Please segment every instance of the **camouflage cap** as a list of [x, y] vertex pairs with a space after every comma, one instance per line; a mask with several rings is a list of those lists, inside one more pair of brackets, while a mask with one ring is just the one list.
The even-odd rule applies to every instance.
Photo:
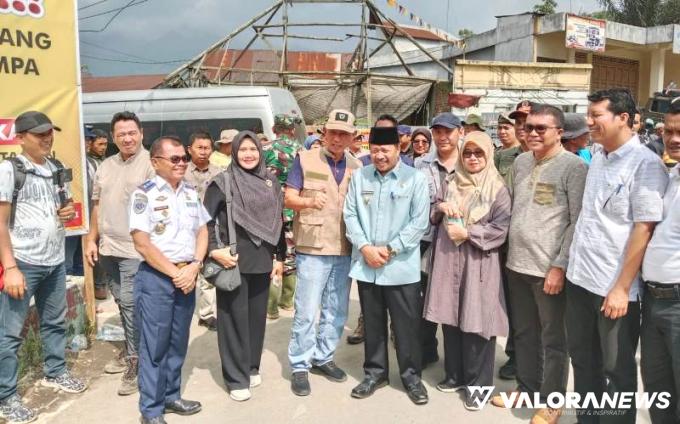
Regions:
[[274, 126], [278, 128], [290, 129], [294, 128], [295, 124], [300, 122], [300, 118], [285, 114], [278, 114], [274, 116]]

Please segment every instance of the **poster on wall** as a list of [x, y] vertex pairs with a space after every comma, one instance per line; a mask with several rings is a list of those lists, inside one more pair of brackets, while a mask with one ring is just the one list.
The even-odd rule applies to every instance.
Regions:
[[604, 52], [606, 41], [606, 21], [602, 20], [577, 16], [568, 14], [566, 18], [566, 47], [594, 52]]
[[15, 135], [14, 119], [25, 111], [37, 110], [45, 113], [61, 131], [55, 131], [52, 149], [52, 156], [62, 162], [65, 168], [72, 170], [73, 180], [69, 183], [76, 210], [76, 217], [66, 225], [68, 235], [87, 233], [88, 215], [86, 196], [85, 150], [82, 131], [81, 101], [77, 19], [77, 0], [0, 0], [0, 91], [2, 98], [0, 105], [0, 161], [21, 153], [21, 145]]

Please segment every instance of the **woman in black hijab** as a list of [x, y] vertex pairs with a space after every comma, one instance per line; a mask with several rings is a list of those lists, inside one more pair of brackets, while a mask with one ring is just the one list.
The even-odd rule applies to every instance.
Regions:
[[[249, 131], [241, 131], [233, 141], [233, 161], [225, 171], [230, 181], [232, 200], [231, 212], [233, 217], [235, 234], [228, 234], [226, 195], [215, 181], [225, 175], [217, 175], [207, 188], [204, 204], [213, 219], [208, 223], [209, 237], [209, 256], [228, 269], [238, 263], [242, 284], [233, 291], [216, 290], [218, 343], [223, 375], [231, 399], [242, 402], [251, 398], [250, 388], [258, 386], [261, 382], [259, 369], [263, 347], [269, 286], [272, 278], [281, 277], [286, 250], [282, 217], [283, 202], [281, 188], [275, 177], [268, 172], [265, 166], [262, 147], [256, 135]], [[232, 237], [236, 238], [236, 254], [232, 257], [228, 245]], [[216, 232], [216, 225], [222, 244], [227, 248], [219, 248]]]

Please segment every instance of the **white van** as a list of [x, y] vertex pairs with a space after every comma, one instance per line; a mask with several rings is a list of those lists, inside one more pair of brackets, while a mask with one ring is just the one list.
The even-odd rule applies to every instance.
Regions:
[[83, 93], [83, 122], [87, 125], [110, 132], [110, 121], [115, 113], [123, 111], [132, 111], [140, 118], [144, 132], [144, 145], [148, 147], [159, 135], [174, 135], [180, 137], [187, 144], [190, 134], [196, 131], [208, 131], [216, 141], [224, 129], [250, 130], [256, 133], [263, 133], [272, 141], [275, 137], [272, 130], [274, 115], [283, 113], [301, 118], [296, 128], [296, 137], [302, 142], [305, 136], [304, 120], [300, 109], [293, 95], [285, 89], [270, 87], [240, 86], [225, 86], [221, 87], [191, 88]]

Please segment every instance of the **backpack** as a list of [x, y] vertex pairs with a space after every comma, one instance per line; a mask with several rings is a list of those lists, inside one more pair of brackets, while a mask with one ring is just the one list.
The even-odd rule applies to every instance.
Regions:
[[[14, 228], [15, 219], [18, 196], [25, 183], [27, 174], [31, 174], [44, 179], [54, 179], [54, 176], [46, 177], [37, 173], [33, 170], [28, 170], [23, 162], [16, 156], [8, 159], [12, 165], [14, 178], [14, 184], [9, 222], [9, 226], [10, 230]], [[49, 162], [57, 168], [55, 175], [58, 173], [63, 173], [65, 168], [59, 160], [47, 158], [48, 163]], [[62, 184], [59, 188], [63, 188]]]

